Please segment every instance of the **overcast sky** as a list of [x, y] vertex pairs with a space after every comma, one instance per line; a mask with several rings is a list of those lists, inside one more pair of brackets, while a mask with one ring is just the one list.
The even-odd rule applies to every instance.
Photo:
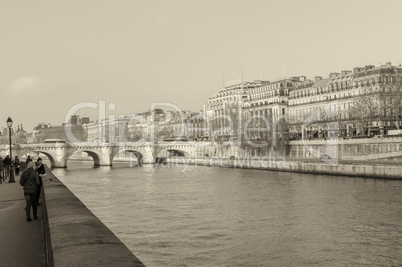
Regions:
[[[0, 119], [5, 127], [7, 117], [11, 116], [15, 124], [24, 124], [24, 129], [31, 130], [39, 122], [60, 125], [70, 109], [83, 101], [97, 103], [103, 99], [108, 104], [115, 103], [116, 108], [108, 113], [116, 115], [133, 113], [149, 110], [151, 102], [170, 102], [184, 109], [200, 110], [203, 104], [223, 87], [223, 76], [227, 82], [240, 79], [242, 67], [244, 80], [264, 79], [271, 80], [293, 75], [305, 75], [310, 78], [359, 66], [384, 64], [390, 59], [394, 65], [402, 64], [401, 1], [281, 1], [189, 0], [147, 1], [125, 0], [109, 1], [69, 0], [63, 1], [45, 0], [25, 1], [0, 1]], [[97, 110], [87, 108], [77, 112], [81, 115], [90, 115], [93, 120], [97, 119]]]

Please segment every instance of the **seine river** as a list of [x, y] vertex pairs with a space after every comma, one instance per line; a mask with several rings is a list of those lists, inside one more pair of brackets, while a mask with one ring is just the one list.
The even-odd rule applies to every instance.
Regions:
[[92, 168], [93, 162], [84, 163], [69, 161], [69, 169], [53, 169], [54, 174], [68, 186], [73, 193], [118, 236], [146, 266], [402, 266], [402, 181], [357, 178], [210, 167], [189, 167], [184, 171], [183, 167], [160, 167], [154, 172], [151, 167], [132, 168], [126, 164], [117, 164], [112, 167]]

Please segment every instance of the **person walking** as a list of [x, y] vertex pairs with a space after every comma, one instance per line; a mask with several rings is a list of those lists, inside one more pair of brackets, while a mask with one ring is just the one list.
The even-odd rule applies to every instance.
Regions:
[[13, 165], [15, 169], [15, 173], [18, 177], [20, 169], [20, 162], [18, 156], [15, 156], [15, 158], [13, 162]]
[[46, 171], [43, 162], [42, 164], [42, 159], [43, 158], [39, 157], [36, 162], [36, 171], [38, 174], [39, 179], [39, 183], [37, 197], [37, 205], [41, 205], [40, 200], [41, 191], [42, 185], [42, 177], [46, 175]]
[[10, 178], [9, 177], [10, 173], [11, 161], [10, 157], [8, 154], [3, 161], [4, 166], [5, 170], [5, 175], [4, 179]]
[[20, 183], [23, 187], [25, 200], [26, 200], [26, 208], [25, 206], [27, 221], [28, 222], [32, 221], [30, 214], [31, 207], [32, 205], [33, 214], [35, 221], [37, 218], [37, 195], [39, 183], [39, 178], [37, 172], [33, 169], [35, 169], [35, 165], [32, 161], [28, 163], [27, 168], [22, 174], [20, 179]]
[[3, 159], [0, 155], [0, 179], [4, 181], [4, 166]]
[[27, 165], [30, 161], [31, 162], [32, 162], [32, 158], [30, 156], [29, 154], [26, 159], [26, 163], [25, 161], [27, 167]]

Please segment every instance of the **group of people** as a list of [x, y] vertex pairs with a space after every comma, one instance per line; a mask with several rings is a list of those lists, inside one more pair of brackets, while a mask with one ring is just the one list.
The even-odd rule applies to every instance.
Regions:
[[26, 161], [27, 163], [27, 167], [25, 171], [21, 174], [20, 183], [23, 187], [26, 204], [25, 208], [26, 212], [27, 222], [32, 221], [30, 214], [31, 214], [31, 208], [32, 206], [33, 215], [34, 219], [37, 219], [37, 206], [40, 205], [40, 199], [42, 184], [42, 177], [46, 175], [46, 171], [43, 163], [40, 157], [34, 162], [29, 156]]
[[17, 155], [14, 160], [11, 160], [10, 156], [8, 155], [3, 159], [0, 155], [0, 179], [2, 179], [4, 181], [10, 177], [10, 170], [14, 170], [16, 175], [18, 176], [19, 175], [20, 167], [20, 161]]

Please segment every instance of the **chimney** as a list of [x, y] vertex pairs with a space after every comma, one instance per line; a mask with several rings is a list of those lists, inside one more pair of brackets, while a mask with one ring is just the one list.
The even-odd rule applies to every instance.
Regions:
[[[365, 68], [366, 71], [374, 68], [376, 66], [372, 65], [366, 65]], [[386, 66], [388, 64], [387, 62]]]
[[353, 72], [354, 74], [365, 71], [366, 69], [362, 67], [355, 67], [354, 69], [353, 67]]
[[330, 79], [331, 78], [335, 78], [340, 76], [340, 74], [335, 72], [333, 72], [329, 74]]
[[340, 76], [342, 77], [347, 75], [352, 74], [352, 71], [347, 70], [343, 70], [343, 72], [342, 70]]
[[306, 77], [304, 76], [293, 76], [289, 79], [294, 82], [298, 82], [305, 81], [306, 79]]
[[318, 81], [322, 80], [322, 76], [315, 76], [314, 79], [315, 83], [319, 82]]

